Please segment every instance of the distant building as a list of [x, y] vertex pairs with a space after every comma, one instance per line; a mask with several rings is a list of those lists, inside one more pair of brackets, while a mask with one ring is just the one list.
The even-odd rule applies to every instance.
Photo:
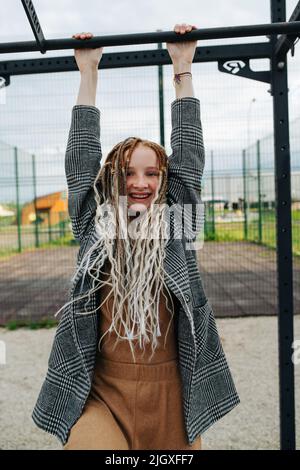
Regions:
[[11, 217], [15, 215], [15, 212], [7, 209], [1, 205], [0, 206], [0, 217]]
[[21, 225], [30, 225], [37, 219], [41, 226], [48, 226], [49, 223], [52, 226], [58, 224], [59, 222], [68, 218], [68, 211], [67, 194], [65, 190], [57, 192], [42, 196], [36, 198], [36, 202], [32, 201], [28, 203], [24, 204], [21, 213]]
[[226, 198], [222, 195], [215, 195], [213, 199], [212, 200], [212, 196], [202, 196], [201, 198], [202, 202], [206, 203], [209, 205], [213, 204], [215, 209], [218, 210], [223, 210], [227, 208], [228, 208], [228, 199]]
[[[229, 207], [233, 207], [233, 203], [237, 203], [240, 208], [242, 207], [240, 202], [244, 200], [244, 193], [246, 189], [246, 196], [249, 207], [257, 207], [259, 198], [257, 173], [252, 170], [251, 175], [247, 172], [246, 185], [244, 189], [244, 180], [243, 175], [215, 174], [214, 179], [214, 207], [217, 208], [217, 199], [222, 199], [223, 202], [227, 201]], [[276, 197], [275, 194], [275, 183], [274, 170], [261, 170], [260, 177], [261, 203], [264, 208], [274, 208]], [[293, 202], [293, 209], [298, 208], [297, 204], [300, 200], [300, 171], [293, 171], [291, 174], [291, 194]], [[206, 200], [211, 204], [211, 178], [209, 173], [205, 178], [202, 190], [202, 200]]]

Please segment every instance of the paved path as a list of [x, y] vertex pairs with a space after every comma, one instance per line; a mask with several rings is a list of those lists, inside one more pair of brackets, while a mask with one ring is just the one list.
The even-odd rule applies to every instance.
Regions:
[[[277, 313], [277, 293], [276, 254], [270, 249], [251, 243], [223, 242], [225, 243], [205, 242], [203, 248], [197, 252], [199, 267], [206, 293], [213, 307], [216, 317], [259, 315], [273, 315]], [[35, 250], [19, 254], [5, 261], [0, 261], [0, 324], [4, 325], [7, 321], [16, 319], [35, 320], [45, 318], [55, 320], [54, 315], [67, 300], [67, 294], [70, 278], [74, 272], [78, 247], [69, 247]], [[300, 258], [294, 261], [294, 312], [300, 314]]]
[[[279, 387], [277, 321], [275, 316], [263, 316], [259, 317], [233, 318], [217, 318], [217, 326], [241, 401], [239, 405], [208, 429], [202, 436], [203, 450], [222, 449], [228, 450], [263, 449], [279, 449]], [[0, 449], [61, 449], [60, 440], [36, 427], [31, 418], [31, 414], [47, 370], [47, 364], [56, 328], [34, 331], [22, 328], [15, 331], [0, 328], [0, 340], [6, 343], [6, 365], [0, 365], [0, 407], [1, 411], [0, 430]], [[300, 364], [295, 365], [296, 420], [297, 449], [300, 449]], [[300, 339], [300, 316], [296, 316], [294, 322], [295, 338]]]
[[[214, 309], [215, 317], [236, 316], [269, 315], [277, 314], [277, 277], [276, 254], [273, 250], [254, 243], [242, 242], [229, 242], [223, 243], [205, 242], [203, 250], [197, 251], [199, 267], [206, 293]], [[293, 257], [294, 313], [300, 314], [300, 258]]]

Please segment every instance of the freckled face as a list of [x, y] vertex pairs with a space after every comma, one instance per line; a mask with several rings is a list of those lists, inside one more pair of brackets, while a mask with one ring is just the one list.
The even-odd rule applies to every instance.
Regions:
[[[129, 164], [126, 177], [128, 200], [128, 206], [134, 211], [138, 211], [142, 212], [149, 207], [156, 194], [159, 183], [159, 165], [158, 158], [154, 150], [141, 144], [139, 144], [135, 149], [132, 154]], [[147, 196], [144, 198], [138, 197], [140, 196]]]

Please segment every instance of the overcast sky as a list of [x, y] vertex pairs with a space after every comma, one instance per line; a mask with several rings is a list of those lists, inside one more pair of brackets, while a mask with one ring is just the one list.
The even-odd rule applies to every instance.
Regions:
[[[132, 32], [154, 31], [159, 28], [165, 30], [172, 29], [172, 25], [178, 22], [194, 23], [200, 28], [237, 25], [242, 24], [266, 23], [270, 22], [270, 0], [184, 0], [163, 1], [159, 0], [114, 0], [110, 2], [101, 2], [97, 0], [47, 0], [34, 0], [33, 2], [44, 33], [46, 37], [68, 36], [75, 31], [90, 30], [98, 34]], [[32, 33], [20, 0], [10, 0], [1, 11], [1, 28], [0, 35], [9, 37], [12, 41], [21, 36], [28, 40], [32, 39]], [[289, 18], [297, 2], [296, 0], [286, 0], [287, 20]]]
[[[90, 31], [95, 35], [143, 32], [153, 32], [159, 29], [172, 31], [174, 24], [183, 22], [194, 24], [199, 28], [270, 23], [270, 0], [264, 0], [171, 0], [116, 0], [109, 2], [90, 0], [33, 0], [46, 39], [69, 37], [75, 32]], [[4, 156], [6, 176], [13, 176], [11, 149], [4, 144], [15, 145], [24, 150], [20, 155], [21, 163], [29, 159], [25, 152], [35, 152], [38, 161], [39, 193], [46, 193], [46, 184], [49, 191], [62, 189], [65, 185], [63, 159], [72, 107], [76, 102], [79, 83], [79, 71], [66, 73], [26, 75], [11, 78], [11, 85], [5, 89], [5, 103], [0, 104], [0, 143], [2, 161]], [[201, 101], [201, 113], [206, 152], [206, 171], [210, 170], [210, 153], [214, 151], [214, 165], [217, 170], [228, 171], [241, 167], [241, 151], [249, 144], [254, 144], [257, 138], [265, 139], [265, 163], [272, 161], [272, 100], [267, 83], [231, 76], [218, 71], [217, 63], [195, 63], [192, 70], [195, 94]], [[104, 157], [115, 143], [132, 134], [159, 141], [157, 67], [145, 67], [102, 70], [100, 66], [96, 106], [101, 110], [101, 130], [102, 148]], [[0, 25], [0, 42], [10, 42], [24, 40], [33, 40], [33, 35], [20, 0], [9, 0], [1, 10]], [[300, 115], [300, 46], [298, 42], [293, 59], [289, 51], [289, 99], [292, 164], [299, 160], [299, 125], [293, 124]], [[170, 120], [170, 104], [175, 98], [171, 66], [164, 66], [165, 146], [169, 152]], [[45, 56], [38, 53], [3, 54], [0, 60], [73, 55], [73, 50], [48, 51]], [[268, 41], [265, 36], [211, 41], [198, 41], [198, 47], [209, 45]], [[155, 49], [155, 44], [104, 48], [104, 53], [129, 50]], [[250, 62], [252, 69], [268, 69], [268, 60]], [[288, 20], [296, 4], [296, 0], [286, 0]], [[29, 187], [31, 175], [28, 163], [24, 163], [20, 173], [27, 176]], [[8, 187], [0, 189], [0, 203], [9, 191]], [[24, 198], [29, 196], [24, 184]]]

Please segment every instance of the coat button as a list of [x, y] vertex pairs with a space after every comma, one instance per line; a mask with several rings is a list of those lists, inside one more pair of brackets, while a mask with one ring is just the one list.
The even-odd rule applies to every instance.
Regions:
[[185, 299], [188, 303], [190, 301], [190, 297], [189, 294], [186, 293], [185, 295]]

